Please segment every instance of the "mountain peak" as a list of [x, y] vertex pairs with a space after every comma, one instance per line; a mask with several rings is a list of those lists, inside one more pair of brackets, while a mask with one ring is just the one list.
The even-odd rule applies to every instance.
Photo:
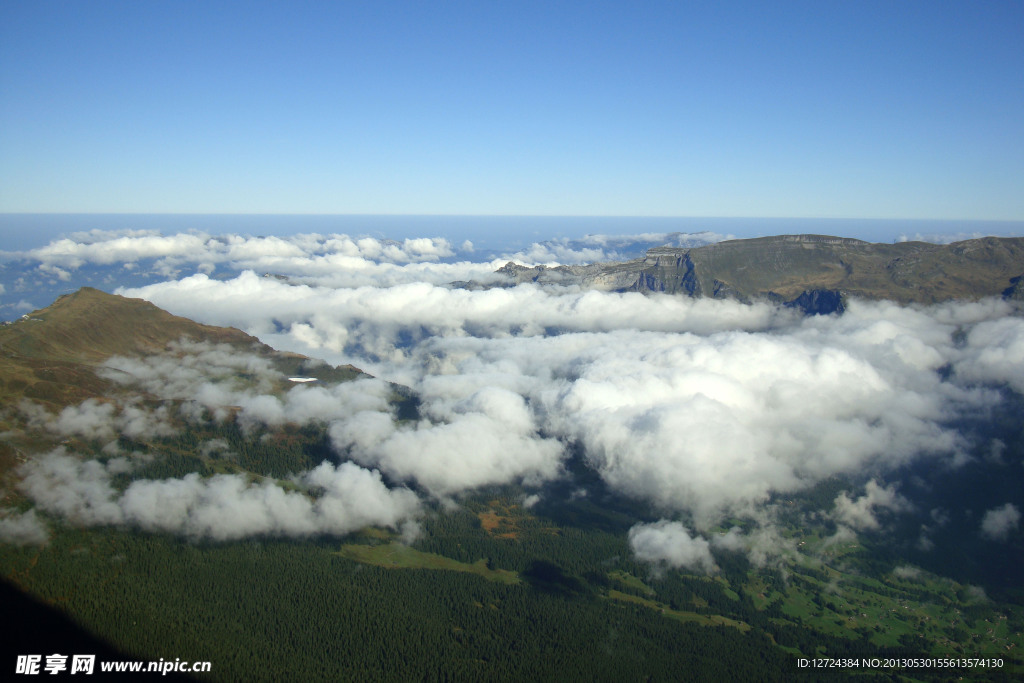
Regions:
[[364, 374], [352, 366], [335, 367], [299, 354], [277, 351], [240, 330], [201, 324], [165, 311], [147, 301], [109, 294], [87, 286], [75, 292], [61, 296], [53, 304], [0, 327], [0, 405], [26, 398], [60, 407], [103, 395], [109, 390], [108, 382], [97, 375], [94, 369], [112, 356], [143, 356], [166, 353], [169, 345], [184, 338], [209, 344], [226, 345], [239, 352], [253, 353], [270, 360], [283, 376], [303, 376], [330, 382], [349, 380]]
[[170, 342], [186, 337], [214, 342], [260, 344], [256, 338], [235, 329], [207, 326], [169, 313], [146, 301], [103, 292], [91, 287], [84, 287], [75, 292], [61, 296], [50, 306], [33, 312], [0, 330], [0, 343], [6, 351], [39, 359], [73, 360], [84, 363], [99, 362], [113, 355], [134, 355], [162, 351]]

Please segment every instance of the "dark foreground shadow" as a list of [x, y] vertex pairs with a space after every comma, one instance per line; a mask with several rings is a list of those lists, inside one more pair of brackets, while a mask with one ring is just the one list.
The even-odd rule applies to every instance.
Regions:
[[[195, 681], [200, 679], [173, 673], [162, 676], [158, 673], [135, 673], [103, 674], [100, 670], [100, 661], [131, 661], [139, 658], [116, 648], [82, 628], [62, 612], [24, 593], [5, 580], [0, 580], [0, 602], [4, 611], [4, 621], [0, 642], [0, 680], [16, 680], [21, 677], [15, 675], [18, 655], [42, 655], [39, 674], [33, 678], [62, 678], [96, 680], [119, 679], [125, 681], [142, 675], [146, 678], [158, 677], [170, 681]], [[76, 674], [72, 677], [70, 673], [71, 655], [96, 655], [95, 671], [91, 676]], [[67, 670], [51, 676], [43, 670], [47, 656], [53, 654], [67, 655]]]

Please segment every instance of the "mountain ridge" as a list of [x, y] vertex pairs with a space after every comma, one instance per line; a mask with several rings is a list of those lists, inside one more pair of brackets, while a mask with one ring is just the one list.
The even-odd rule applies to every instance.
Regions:
[[794, 306], [811, 313], [841, 311], [846, 298], [885, 299], [903, 303], [931, 304], [956, 299], [977, 299], [993, 296], [1024, 299], [1024, 238], [983, 237], [944, 245], [922, 242], [872, 243], [855, 239], [823, 235], [783, 235], [727, 241], [696, 247], [663, 246], [649, 249], [644, 257], [628, 261], [572, 266], [523, 266], [510, 261], [497, 272], [506, 276], [512, 285], [531, 281], [541, 284], [568, 284], [607, 291], [662, 292], [700, 298], [732, 299], [747, 303], [763, 300]]
[[[168, 343], [187, 336], [212, 342], [239, 344], [261, 344], [258, 339], [236, 329], [205, 325], [170, 313], [145, 300], [106, 293], [91, 287], [82, 287], [78, 291], [60, 296], [49, 306], [32, 312], [0, 329], [0, 343], [5, 351], [42, 359], [74, 360], [85, 363], [99, 362], [113, 355], [130, 355], [162, 351]], [[45, 323], [45, 334], [38, 334], [38, 323]]]
[[174, 315], [143, 299], [129, 298], [84, 286], [75, 292], [58, 297], [53, 304], [0, 327], [0, 405], [24, 397], [58, 406], [70, 405], [89, 397], [100, 396], [109, 389], [109, 382], [96, 375], [95, 368], [112, 356], [142, 356], [164, 352], [169, 345], [184, 338], [212, 344], [223, 344], [271, 359], [286, 374], [302, 374], [326, 380], [342, 380], [361, 375], [362, 371], [350, 365], [334, 368], [320, 361], [295, 353], [278, 351], [239, 329], [207, 325]]

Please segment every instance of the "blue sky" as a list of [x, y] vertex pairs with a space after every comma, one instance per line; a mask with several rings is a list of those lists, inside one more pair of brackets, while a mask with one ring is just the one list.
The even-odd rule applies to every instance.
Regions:
[[449, 214], [817, 217], [1024, 220], [1024, 2], [1010, 2], [544, 2], [238, 3], [208, 2], [0, 2], [0, 212]]

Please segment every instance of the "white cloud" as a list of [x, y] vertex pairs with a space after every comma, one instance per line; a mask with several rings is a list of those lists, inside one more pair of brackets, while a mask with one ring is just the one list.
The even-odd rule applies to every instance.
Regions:
[[866, 486], [864, 495], [854, 500], [845, 492], [840, 493], [835, 500], [835, 508], [832, 516], [840, 523], [857, 530], [875, 530], [881, 527], [876, 514], [880, 510], [898, 512], [910, 509], [910, 502], [897, 493], [894, 486], [883, 487], [874, 480], [870, 480]]
[[989, 510], [985, 513], [981, 525], [981, 532], [984, 537], [996, 541], [1004, 541], [1019, 528], [1021, 514], [1015, 505], [1008, 503], [1000, 507]]
[[49, 539], [49, 533], [45, 525], [37, 515], [34, 509], [19, 513], [6, 509], [0, 508], [0, 542], [16, 545], [44, 545]]
[[228, 458], [233, 457], [229, 443], [223, 439], [210, 439], [200, 443], [199, 452], [202, 457], [215, 457]]
[[[691, 331], [701, 333], [730, 329], [767, 329], [782, 321], [795, 319], [797, 314], [765, 304], [749, 306], [727, 301], [693, 300], [681, 297], [650, 297], [635, 293], [568, 292], [548, 290], [533, 286], [475, 291], [442, 287], [423, 282], [393, 286], [342, 289], [290, 285], [248, 272], [226, 282], [200, 275], [120, 292], [128, 296], [145, 298], [168, 310], [197, 320], [242, 328], [262, 338], [301, 346], [312, 352], [311, 345], [337, 353], [385, 359], [402, 359], [410, 346], [434, 337], [466, 336], [495, 338], [581, 331], [602, 332], [629, 329], [671, 332]], [[259, 301], [258, 313], [248, 306], [240, 306], [239, 301]]]
[[164, 235], [156, 231], [136, 230], [115, 231], [93, 230], [50, 242], [45, 246], [15, 255], [39, 263], [39, 269], [67, 281], [71, 272], [85, 265], [120, 265], [128, 269], [143, 261], [150, 261], [155, 271], [169, 277], [186, 267], [206, 271], [220, 264], [236, 270], [253, 269], [262, 272], [278, 272], [294, 276], [326, 274], [333, 268], [348, 265], [360, 270], [400, 271], [381, 267], [390, 264], [426, 264], [453, 257], [455, 252], [450, 243], [442, 238], [411, 238], [400, 242], [370, 238], [353, 238], [346, 235], [307, 234], [284, 237], [257, 237], [234, 235], [215, 236], [199, 231]]
[[836, 531], [833, 535], [828, 537], [823, 540], [823, 547], [827, 548], [838, 545], [849, 544], [854, 544], [857, 539], [856, 533], [849, 527], [842, 525], [838, 525]]
[[77, 436], [87, 439], [108, 441], [120, 434], [130, 438], [143, 440], [171, 436], [176, 433], [169, 421], [168, 407], [163, 406], [150, 410], [135, 404], [120, 405], [113, 401], [101, 401], [94, 399], [87, 399], [80, 404], [65, 407], [57, 416], [51, 416], [40, 408], [32, 409], [31, 404], [23, 403], [21, 408], [24, 413], [33, 417], [37, 424], [61, 436]]
[[557, 477], [564, 449], [557, 440], [539, 437], [533, 417], [521, 397], [507, 390], [491, 387], [481, 389], [463, 400], [449, 402], [428, 400], [425, 408], [433, 417], [408, 426], [397, 425], [390, 417], [380, 413], [357, 413], [349, 419], [339, 419], [331, 425], [330, 432], [334, 445], [361, 464], [380, 468], [391, 477], [404, 481], [415, 481], [437, 496], [444, 496], [486, 485], [516, 481], [535, 483]]
[[116, 493], [110, 482], [110, 473], [104, 464], [98, 461], [81, 461], [67, 454], [62, 447], [36, 458], [20, 468], [22, 478], [18, 487], [42, 510], [81, 523], [91, 525], [105, 525], [120, 524], [124, 522], [124, 513], [114, 500]]
[[39, 271], [45, 274], [53, 277], [60, 281], [68, 282], [71, 278], [71, 273], [68, 271], [55, 265], [47, 263], [42, 263], [38, 268]]
[[1018, 392], [1024, 393], [1024, 319], [1014, 316], [1008, 316], [997, 319], [981, 321], [971, 329], [967, 336], [966, 346], [956, 360], [955, 371], [963, 380], [993, 383], [1006, 382]]
[[919, 393], [901, 377], [884, 377], [868, 358], [851, 350], [842, 351], [807, 340], [799, 329], [793, 335], [715, 334], [709, 336], [640, 334], [603, 335], [601, 347], [573, 350], [557, 361], [550, 350], [557, 342], [547, 339], [547, 349], [526, 351], [537, 357], [547, 351], [548, 367], [565, 379], [550, 386], [538, 398], [544, 407], [547, 430], [584, 444], [588, 461], [616, 488], [668, 508], [694, 511], [699, 528], [712, 524], [728, 509], [747, 511], [776, 491], [792, 491], [837, 473], [858, 471], [869, 464], [904, 462], [921, 452], [952, 453], [957, 449], [957, 436], [935, 424], [945, 413], [937, 378], [924, 383], [933, 393]]
[[[229, 407], [246, 430], [260, 425], [278, 427], [287, 423], [300, 425], [312, 422], [326, 422], [363, 411], [389, 412], [393, 387], [381, 380], [365, 378], [333, 385], [291, 384], [265, 357], [241, 351], [231, 346], [183, 341], [171, 345], [166, 353], [139, 358], [112, 357], [98, 370], [101, 376], [126, 386], [135, 386], [159, 398], [183, 401], [182, 410], [186, 417], [199, 420], [206, 408], [218, 419], [227, 419]], [[111, 419], [112, 408], [102, 403], [107, 413], [105, 422], [96, 419], [96, 429], [116, 430], [132, 437], [130, 418], [142, 418], [127, 409], [120, 423]], [[77, 417], [88, 406], [90, 414], [98, 410], [89, 401], [66, 411]]]
[[529, 247], [509, 256], [507, 260], [513, 260], [519, 263], [535, 265], [583, 264], [610, 261], [623, 261], [641, 256], [649, 248], [666, 245], [684, 248], [697, 247], [735, 238], [731, 236], [705, 231], [697, 233], [645, 233], [629, 235], [588, 235], [578, 239], [561, 238], [532, 243]]
[[970, 599], [981, 602], [990, 602], [986, 592], [982, 586], [968, 585], [966, 588], [967, 595]]
[[663, 565], [674, 568], [683, 568], [702, 573], [713, 573], [717, 570], [708, 541], [703, 538], [691, 536], [686, 527], [679, 522], [661, 520], [655, 523], [636, 525], [629, 530], [628, 537], [630, 546], [638, 560]]
[[918, 232], [913, 234], [902, 233], [897, 239], [898, 242], [917, 241], [928, 242], [938, 244], [950, 244], [955, 242], [982, 238], [988, 236], [988, 233], [974, 232], [942, 233], [922, 233]]
[[[1003, 378], [1024, 371], [1024, 360], [1014, 355], [1019, 319], [1003, 322], [1014, 308], [996, 300], [925, 308], [851, 301], [844, 316], [804, 318], [767, 304], [749, 306], [726, 301], [521, 287], [480, 291], [450, 289], [425, 283], [346, 289], [291, 285], [247, 273], [226, 282], [195, 276], [126, 292], [204, 322], [237, 325], [279, 346], [358, 365], [372, 373], [411, 385], [423, 396], [424, 423], [400, 425], [381, 408], [363, 411], [358, 421], [338, 417], [331, 434], [363, 463], [442, 495], [484, 484], [554, 476], [564, 455], [551, 439], [582, 444], [587, 462], [616, 490], [652, 502], [667, 511], [690, 511], [698, 528], [710, 528], [725, 512], [751, 513], [773, 493], [799, 490], [832, 475], [889, 470], [921, 456], [962, 463], [969, 444], [948, 423], [964, 410], [994, 405], [999, 396], [984, 385], [1000, 379], [977, 369], [989, 353], [1004, 359]], [[488, 386], [516, 394], [516, 411], [483, 407], [479, 392]], [[958, 332], [967, 331], [968, 344], [957, 345]], [[271, 414], [276, 405], [249, 405]], [[1007, 333], [988, 334], [988, 326]]]
[[922, 576], [922, 572], [919, 568], [907, 565], [902, 565], [894, 568], [892, 573], [895, 577], [906, 580], [916, 580]]
[[199, 233], [182, 233], [166, 237], [151, 231], [130, 231], [126, 234], [106, 231], [94, 231], [85, 235], [78, 233], [78, 240], [67, 238], [53, 241], [46, 245], [23, 254], [48, 266], [61, 266], [72, 269], [76, 269], [87, 263], [104, 264], [131, 262], [146, 258], [177, 256], [182, 257], [203, 252], [207, 249], [209, 236]]
[[40, 509], [77, 523], [89, 525], [127, 525], [150, 531], [176, 533], [190, 538], [226, 541], [255, 535], [300, 537], [321, 534], [342, 535], [370, 525], [397, 527], [420, 514], [420, 499], [406, 488], [388, 489], [378, 473], [347, 462], [336, 467], [326, 463], [296, 477], [296, 481], [313, 494], [286, 490], [271, 481], [251, 482], [241, 475], [218, 475], [203, 479], [197, 473], [174, 479], [134, 481], [121, 493], [111, 486], [112, 468], [96, 460], [80, 460], [59, 449], [23, 465], [19, 487]]
[[711, 545], [719, 549], [736, 552], [745, 552], [748, 560], [755, 566], [762, 567], [788, 557], [795, 557], [798, 553], [795, 539], [782, 537], [779, 532], [771, 523], [771, 514], [761, 514], [759, 522], [763, 525], [757, 527], [745, 534], [737, 527], [731, 527], [727, 533], [711, 536]]
[[[733, 238], [707, 231], [699, 233], [649, 233], [629, 235], [590, 235], [577, 239], [560, 238], [534, 243], [519, 252], [503, 254], [493, 263], [485, 264], [442, 264], [458, 256], [456, 249], [444, 238], [410, 238], [398, 241], [338, 234], [304, 234], [279, 237], [257, 237], [232, 234], [218, 236], [196, 231], [165, 235], [153, 230], [94, 230], [74, 233], [67, 238], [52, 241], [45, 246], [15, 255], [38, 263], [52, 274], [70, 276], [69, 272], [86, 265], [120, 265], [125, 268], [134, 268], [141, 262], [150, 262], [154, 270], [170, 277], [183, 268], [209, 270], [219, 264], [237, 270], [249, 269], [298, 277], [324, 278], [334, 272], [336, 284], [347, 280], [337, 271], [341, 268], [373, 275], [378, 284], [385, 275], [406, 282], [422, 279], [442, 283], [445, 271], [451, 279], [482, 279], [507, 260], [536, 264], [572, 264], [635, 258], [651, 247], [669, 244], [680, 247], [693, 247]], [[475, 247], [467, 239], [458, 249], [464, 255], [472, 254]], [[474, 277], [451, 277], [457, 270]], [[343, 286], [357, 286], [352, 279]], [[360, 284], [370, 284], [365, 277]]]

